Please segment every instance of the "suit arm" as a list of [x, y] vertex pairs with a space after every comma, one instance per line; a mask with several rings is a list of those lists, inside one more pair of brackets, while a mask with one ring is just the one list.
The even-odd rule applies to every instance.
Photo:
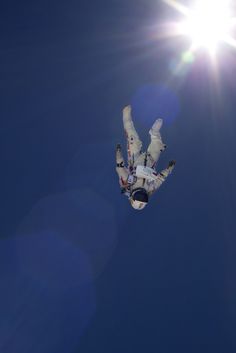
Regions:
[[158, 174], [154, 183], [154, 189], [153, 191], [157, 190], [163, 183], [166, 179], [172, 172], [174, 168], [175, 164], [175, 161], [171, 161], [166, 169], [163, 170]]
[[127, 169], [125, 166], [125, 164], [121, 149], [121, 145], [118, 144], [116, 148], [116, 171], [118, 175], [119, 179], [120, 186], [122, 189], [127, 187], [128, 185], [127, 181], [128, 179], [129, 174]]

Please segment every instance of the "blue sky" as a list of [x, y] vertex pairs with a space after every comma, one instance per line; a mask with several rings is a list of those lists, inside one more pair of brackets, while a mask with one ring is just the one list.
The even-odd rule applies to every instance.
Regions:
[[[176, 75], [176, 67], [188, 42], [177, 37], [158, 41], [154, 38], [159, 24], [177, 15], [160, 1], [129, 0], [87, 2], [68, 0], [38, 2], [26, 1], [1, 4], [0, 12], [1, 70], [0, 140], [1, 166], [1, 212], [0, 233], [1, 237], [0, 346], [1, 353], [65, 353], [137, 353], [141, 352], [154, 353], [234, 353], [236, 349], [235, 329], [236, 321], [235, 198], [236, 194], [235, 89], [236, 51], [223, 46], [218, 57], [218, 79], [207, 53], [199, 52], [193, 63], [187, 65]], [[174, 171], [143, 212], [135, 212], [120, 193], [115, 167], [114, 153], [116, 143], [121, 142], [125, 150], [125, 139], [122, 124], [122, 109], [128, 103], [132, 104], [135, 124], [145, 147], [149, 141], [148, 130], [156, 117], [162, 116], [164, 121], [162, 132], [163, 140], [168, 146], [157, 167], [163, 169], [172, 158], [178, 162]]]

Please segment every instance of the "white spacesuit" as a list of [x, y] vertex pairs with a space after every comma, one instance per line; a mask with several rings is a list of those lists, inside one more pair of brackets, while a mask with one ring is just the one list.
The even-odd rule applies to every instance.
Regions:
[[121, 190], [129, 199], [133, 208], [140, 210], [144, 208], [147, 204], [150, 196], [158, 189], [172, 171], [175, 165], [175, 161], [171, 161], [166, 169], [162, 170], [159, 174], [155, 171], [155, 165], [159, 158], [161, 153], [167, 146], [162, 141], [160, 133], [160, 129], [162, 125], [162, 119], [157, 119], [150, 130], [149, 133], [151, 137], [151, 142], [146, 152], [142, 152], [142, 144], [136, 131], [131, 116], [131, 106], [126, 106], [123, 110], [123, 120], [124, 128], [127, 138], [128, 166], [126, 169], [121, 150], [121, 147], [118, 143], [116, 150], [116, 170], [118, 174]]

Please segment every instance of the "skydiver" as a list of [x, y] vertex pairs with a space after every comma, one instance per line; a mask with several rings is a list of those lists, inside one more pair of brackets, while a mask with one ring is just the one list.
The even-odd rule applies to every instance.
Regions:
[[146, 152], [142, 152], [142, 143], [136, 131], [132, 120], [131, 111], [131, 106], [129, 105], [123, 109], [123, 124], [127, 139], [128, 167], [125, 167], [125, 163], [123, 158], [120, 144], [117, 144], [116, 151], [116, 170], [118, 174], [121, 192], [128, 197], [132, 207], [137, 210], [143, 209], [147, 204], [151, 195], [158, 189], [172, 171], [176, 162], [173, 160], [169, 162], [167, 168], [158, 173], [156, 171], [155, 166], [159, 158], [161, 153], [165, 150], [166, 146], [162, 141], [160, 130], [163, 122], [160, 118], [156, 120], [149, 132], [151, 137], [151, 141]]

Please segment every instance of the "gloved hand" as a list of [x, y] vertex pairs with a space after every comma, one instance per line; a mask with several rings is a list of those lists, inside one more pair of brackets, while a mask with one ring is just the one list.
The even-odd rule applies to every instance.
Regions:
[[175, 160], [171, 160], [168, 165], [168, 167], [175, 167], [173, 166], [177, 163], [176, 162]]
[[116, 147], [116, 151], [121, 151], [121, 144], [117, 144]]

